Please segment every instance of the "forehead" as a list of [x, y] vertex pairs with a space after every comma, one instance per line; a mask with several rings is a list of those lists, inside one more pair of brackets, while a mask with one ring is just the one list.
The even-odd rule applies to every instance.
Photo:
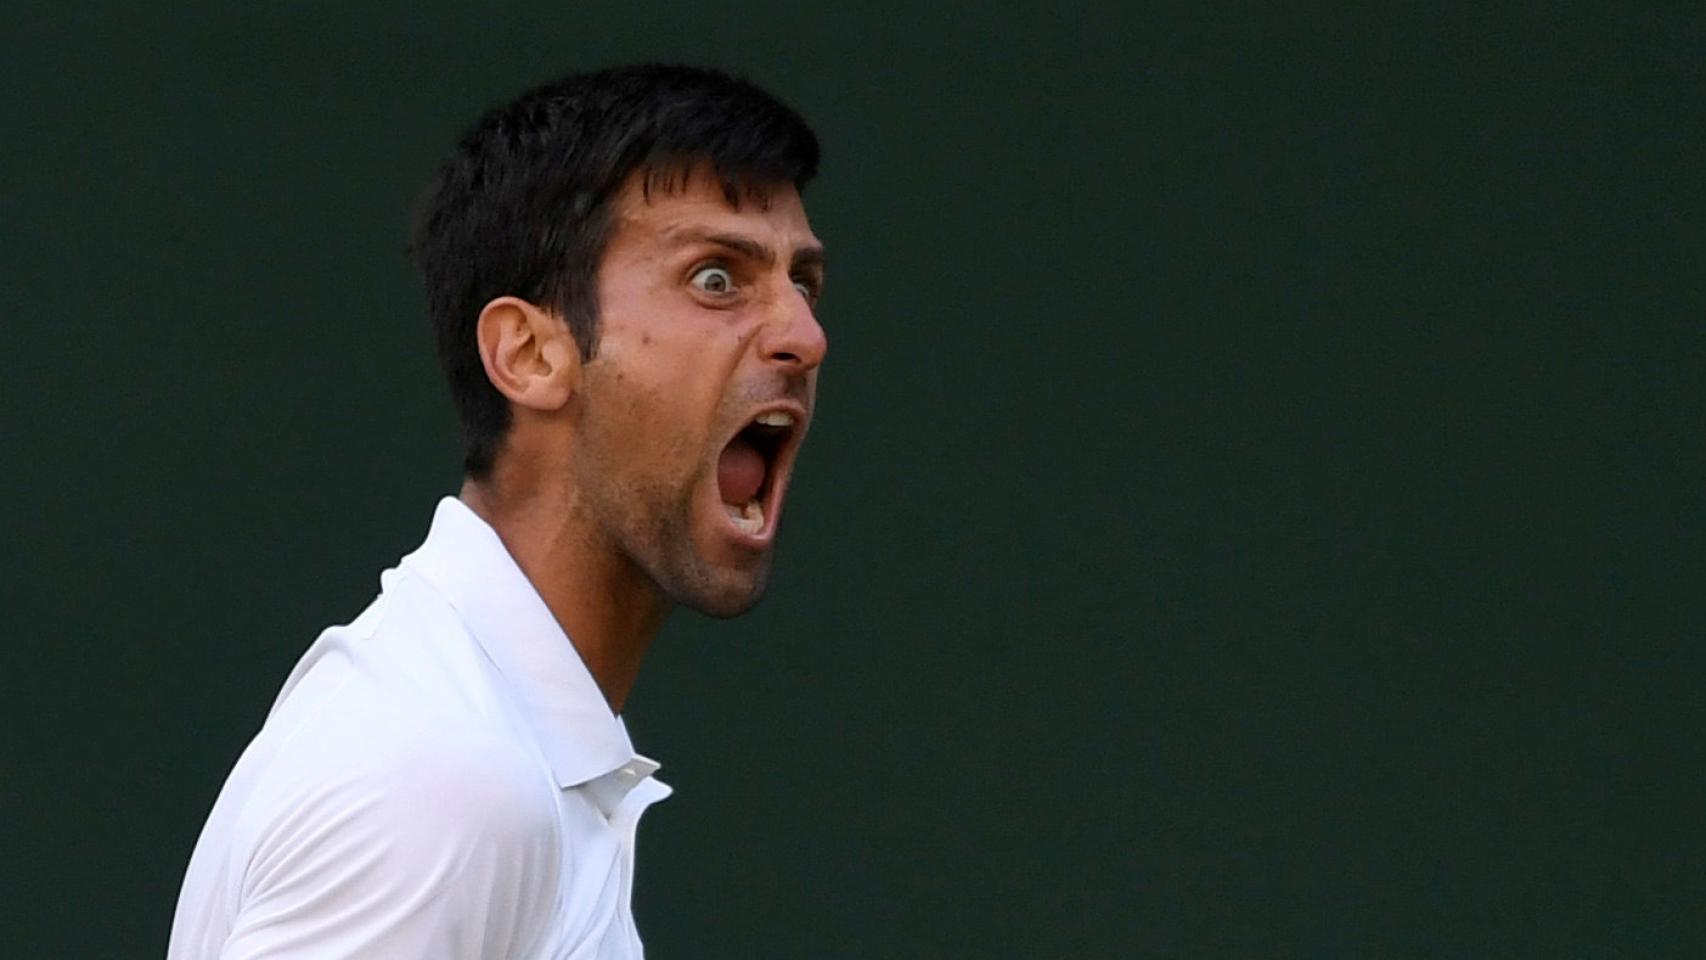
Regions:
[[705, 172], [695, 172], [672, 178], [655, 178], [648, 184], [644, 172], [629, 177], [614, 201], [613, 228], [608, 253], [641, 249], [660, 254], [662, 249], [688, 243], [692, 237], [713, 233], [739, 235], [764, 244], [785, 260], [797, 250], [821, 246], [810, 226], [800, 194], [791, 183], [781, 182], [736, 192], [732, 202], [721, 180]]

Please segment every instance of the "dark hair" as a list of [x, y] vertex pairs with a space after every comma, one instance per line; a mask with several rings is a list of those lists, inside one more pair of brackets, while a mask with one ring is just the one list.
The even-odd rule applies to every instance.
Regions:
[[511, 417], [507, 401], [487, 379], [476, 345], [475, 324], [484, 305], [508, 294], [555, 311], [564, 319], [584, 358], [594, 357], [598, 340], [596, 272], [610, 236], [612, 199], [631, 175], [642, 170], [645, 189], [702, 165], [718, 178], [732, 206], [743, 194], [785, 181], [801, 190], [816, 172], [820, 152], [816, 136], [797, 113], [748, 81], [705, 68], [642, 64], [577, 74], [537, 88], [486, 112], [462, 138], [415, 203], [409, 251], [423, 278], [440, 363], [448, 379], [461, 424], [466, 474], [477, 479], [488, 474]]

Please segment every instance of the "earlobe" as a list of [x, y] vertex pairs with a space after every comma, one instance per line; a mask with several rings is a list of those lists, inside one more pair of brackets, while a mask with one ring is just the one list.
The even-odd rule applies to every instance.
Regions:
[[493, 300], [484, 307], [476, 323], [477, 348], [488, 379], [499, 392], [516, 405], [543, 411], [559, 409], [567, 403], [579, 383], [580, 353], [561, 318], [519, 298], [507, 295]]

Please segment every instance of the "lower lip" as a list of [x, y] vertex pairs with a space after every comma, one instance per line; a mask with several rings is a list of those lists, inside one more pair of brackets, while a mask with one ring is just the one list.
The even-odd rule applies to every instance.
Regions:
[[736, 548], [753, 553], [764, 553], [771, 547], [771, 540], [768, 529], [764, 533], [758, 534], [747, 533], [728, 522], [725, 514], [723, 525], [723, 532]]

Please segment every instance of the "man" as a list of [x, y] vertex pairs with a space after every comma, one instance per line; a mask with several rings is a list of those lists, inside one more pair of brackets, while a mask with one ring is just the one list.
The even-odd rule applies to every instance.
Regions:
[[651, 777], [658, 765], [634, 752], [619, 715], [649, 644], [676, 603], [726, 618], [748, 610], [763, 593], [791, 466], [807, 429], [826, 340], [814, 316], [824, 263], [798, 194], [817, 168], [818, 142], [796, 113], [744, 81], [689, 67], [631, 67], [573, 76], [490, 111], [464, 137], [420, 201], [412, 245], [463, 429], [466, 479], [458, 497], [441, 501], [424, 544], [381, 577], [381, 595], [350, 625], [325, 631], [290, 676], [260, 733], [235, 765], [188, 866], [169, 947], [170, 958], [604, 958], [642, 955], [629, 908], [635, 826], [641, 811], [670, 791]]

